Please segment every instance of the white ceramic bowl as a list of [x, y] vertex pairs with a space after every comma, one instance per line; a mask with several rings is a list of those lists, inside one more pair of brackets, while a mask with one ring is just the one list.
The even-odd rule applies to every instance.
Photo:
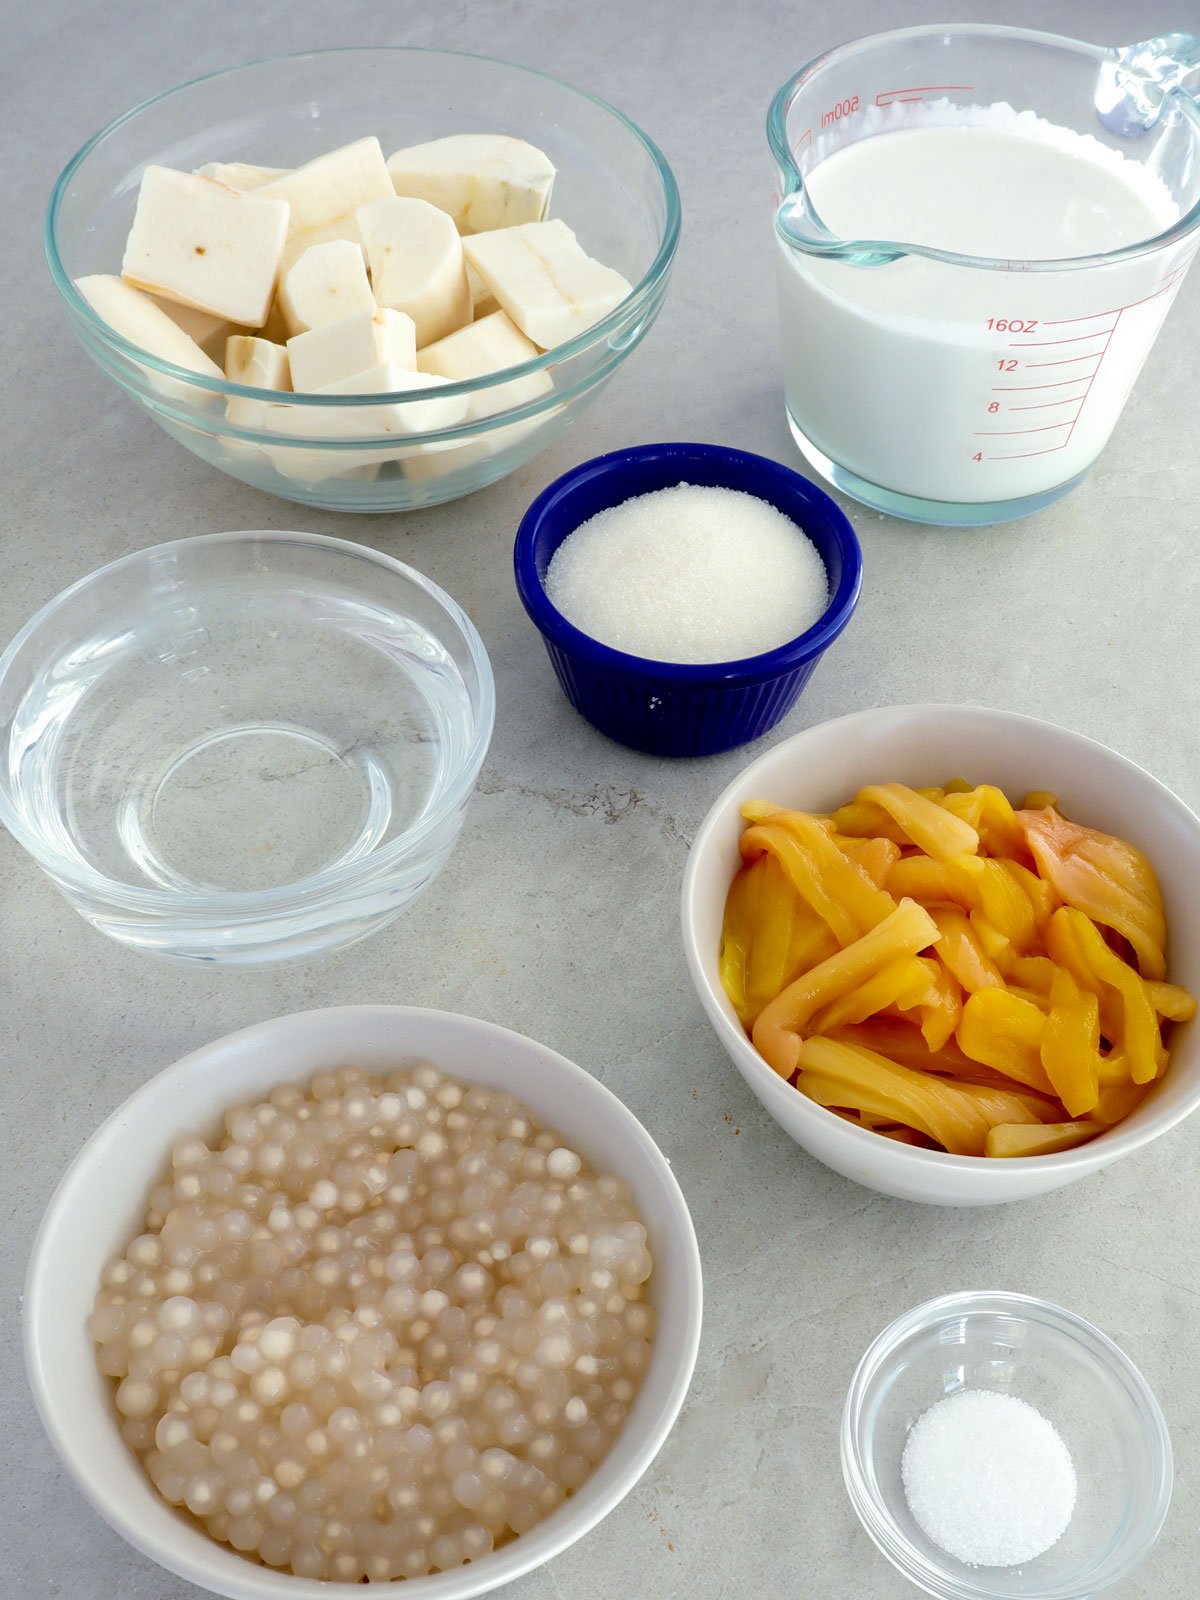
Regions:
[[462, 1600], [496, 1588], [543, 1564], [593, 1528], [633, 1488], [658, 1452], [680, 1410], [695, 1366], [701, 1321], [701, 1270], [695, 1235], [684, 1199], [664, 1157], [631, 1112], [593, 1077], [548, 1048], [488, 1022], [434, 1011], [393, 1006], [360, 1006], [311, 1011], [268, 1021], [207, 1045], [152, 1078], [102, 1125], [75, 1160], [55, 1193], [35, 1241], [26, 1285], [24, 1324], [26, 1359], [34, 1397], [50, 1437], [81, 1491], [111, 1526], [161, 1567], [231, 1600], [360, 1600], [362, 1585], [301, 1579], [258, 1565], [208, 1537], [196, 1524], [161, 1500], [119, 1436], [110, 1382], [99, 1375], [85, 1325], [104, 1263], [136, 1233], [148, 1194], [174, 1141], [189, 1132], [218, 1132], [224, 1110], [244, 1099], [349, 1060], [379, 1072], [424, 1057], [462, 1079], [510, 1089], [548, 1124], [561, 1129], [594, 1164], [628, 1181], [648, 1230], [654, 1257], [652, 1296], [659, 1316], [651, 1363], [627, 1423], [607, 1456], [580, 1491], [532, 1531], [472, 1564], [427, 1578], [396, 1581], [406, 1600]]
[[718, 958], [724, 903], [737, 863], [741, 803], [755, 797], [818, 813], [833, 809], [869, 782], [900, 781], [914, 786], [936, 784], [954, 776], [998, 785], [1017, 800], [1033, 788], [1056, 791], [1067, 817], [1129, 839], [1143, 849], [1157, 869], [1167, 912], [1169, 976], [1195, 991], [1200, 990], [1200, 819], [1173, 793], [1128, 759], [1076, 733], [1016, 713], [973, 707], [920, 705], [869, 710], [812, 727], [774, 747], [749, 765], [724, 791], [705, 818], [692, 845], [683, 886], [682, 931], [691, 977], [718, 1038], [756, 1097], [798, 1144], [840, 1174], [888, 1195], [932, 1204], [979, 1205], [1022, 1199], [1065, 1185], [1133, 1152], [1173, 1127], [1200, 1104], [1200, 1035], [1195, 1024], [1175, 1027], [1171, 1040], [1171, 1064], [1162, 1081], [1128, 1119], [1084, 1146], [1055, 1155], [1000, 1160], [962, 1157], [905, 1146], [858, 1129], [798, 1093], [766, 1064], [749, 1041], [719, 981]]

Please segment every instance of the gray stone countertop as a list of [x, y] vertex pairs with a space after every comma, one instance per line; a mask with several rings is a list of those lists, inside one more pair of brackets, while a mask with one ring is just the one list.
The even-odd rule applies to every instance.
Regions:
[[[484, 0], [427, 5], [271, 0], [250, 4], [11, 0], [3, 33], [3, 336], [0, 639], [68, 583], [125, 552], [169, 538], [237, 527], [300, 528], [364, 540], [417, 566], [466, 606], [490, 649], [499, 691], [496, 733], [465, 831], [445, 874], [410, 913], [373, 939], [325, 960], [263, 974], [174, 969], [107, 942], [75, 915], [11, 839], [0, 838], [0, 1086], [3, 1336], [0, 1340], [0, 1591], [23, 1600], [191, 1600], [200, 1593], [134, 1553], [87, 1508], [44, 1439], [25, 1386], [19, 1335], [20, 1282], [37, 1221], [61, 1173], [96, 1125], [142, 1081], [195, 1046], [252, 1022], [309, 1006], [392, 1000], [473, 1013], [525, 1032], [581, 1063], [623, 1098], [668, 1154], [691, 1204], [706, 1271], [706, 1322], [686, 1411], [645, 1480], [596, 1531], [508, 1592], [517, 1600], [795, 1595], [817, 1600], [900, 1600], [911, 1591], [862, 1534], [842, 1487], [836, 1436], [844, 1392], [860, 1352], [891, 1317], [938, 1292], [982, 1284], [1047, 1295], [1095, 1321], [1126, 1348], [1159, 1394], [1176, 1448], [1176, 1503], [1158, 1547], [1119, 1592], [1121, 1600], [1192, 1600], [1200, 1573], [1200, 1384], [1195, 1357], [1200, 1256], [1194, 1212], [1200, 1120], [1091, 1180], [1019, 1207], [960, 1212], [906, 1205], [849, 1184], [806, 1157], [758, 1107], [718, 1046], [688, 982], [677, 931], [678, 888], [690, 838], [711, 802], [749, 755], [666, 764], [608, 744], [569, 711], [513, 590], [509, 550], [520, 513], [538, 489], [585, 456], [652, 438], [702, 439], [746, 447], [799, 465], [784, 422], [769, 239], [769, 170], [762, 126], [768, 99], [790, 69], [842, 39], [928, 18], [916, 1], [692, 0]], [[648, 129], [675, 168], [684, 200], [684, 236], [667, 304], [651, 335], [576, 429], [512, 478], [457, 505], [377, 521], [306, 511], [246, 489], [182, 451], [90, 366], [71, 335], [40, 255], [42, 208], [61, 165], [94, 130], [139, 99], [205, 71], [275, 51], [378, 41], [455, 47], [541, 66], [612, 100]], [[1196, 398], [1200, 281], [1192, 276], [1100, 462], [1080, 489], [1041, 516], [980, 534], [914, 527], [849, 506], [864, 547], [867, 579], [857, 616], [775, 738], [858, 708], [928, 699], [985, 703], [1039, 715], [1109, 743], [1200, 804]], [[1110, 42], [1179, 28], [1188, 9], [1162, 0], [1008, 0], [1002, 20]], [[960, 20], [999, 20], [985, 0], [957, 0]]]

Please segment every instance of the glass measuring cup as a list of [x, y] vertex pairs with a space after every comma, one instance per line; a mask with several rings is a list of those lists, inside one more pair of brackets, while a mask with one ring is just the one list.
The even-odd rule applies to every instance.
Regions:
[[[1064, 495], [1079, 482], [1105, 445], [1197, 247], [1200, 222], [1200, 109], [1185, 85], [1200, 62], [1200, 40], [1179, 33], [1119, 50], [1017, 28], [924, 26], [882, 34], [839, 47], [810, 62], [784, 84], [769, 109], [767, 132], [776, 168], [776, 240], [788, 424], [804, 456], [827, 480], [861, 502], [902, 518], [953, 525], [982, 525], [1026, 515]], [[1052, 260], [986, 259], [901, 241], [839, 238], [827, 228], [812, 203], [805, 178], [834, 152], [863, 138], [919, 128], [1009, 121], [1023, 111], [1141, 165], [1164, 208], [1164, 225], [1151, 236], [1107, 253]]]

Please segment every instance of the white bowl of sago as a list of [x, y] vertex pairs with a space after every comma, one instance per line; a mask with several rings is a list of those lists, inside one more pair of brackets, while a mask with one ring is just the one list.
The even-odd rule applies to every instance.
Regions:
[[646, 1471], [680, 1412], [695, 1362], [701, 1321], [701, 1270], [692, 1221], [667, 1161], [639, 1122], [597, 1079], [543, 1046], [485, 1021], [396, 1005], [319, 1009], [262, 1023], [198, 1049], [148, 1081], [93, 1134], [54, 1194], [34, 1246], [25, 1294], [25, 1344], [31, 1387], [48, 1434], [78, 1487], [109, 1525], [161, 1567], [231, 1600], [348, 1600], [366, 1584], [397, 1584], [414, 1600], [464, 1600], [509, 1582], [559, 1554], [608, 1514]]

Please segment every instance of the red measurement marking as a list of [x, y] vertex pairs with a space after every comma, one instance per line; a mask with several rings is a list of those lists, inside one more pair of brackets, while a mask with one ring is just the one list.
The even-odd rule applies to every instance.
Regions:
[[1006, 408], [1012, 412], [1036, 409], [1046, 409], [1067, 404], [1074, 404], [1077, 397], [1067, 397], [1056, 401], [1040, 403], [1026, 406], [1014, 406], [1010, 405]]
[[1063, 358], [1048, 362], [1041, 362], [1035, 363], [1028, 360], [1023, 363], [1024, 367], [1035, 368], [1052, 367], [1067, 364], [1076, 364], [1080, 362], [1097, 359], [1094, 352], [1074, 358]]
[[1113, 324], [1092, 374], [1089, 378], [1087, 387], [1080, 401], [1076, 415], [1071, 425], [1071, 431], [1064, 442], [1064, 446], [1069, 443], [1075, 426], [1081, 414], [1095, 379], [1119, 322], [1122, 313], [1119, 309]]
[[1035, 451], [988, 455], [988, 461], [1023, 459], [1061, 451], [1068, 447], [1104, 358], [1124, 312], [1161, 296], [1177, 287], [1179, 279], [1190, 263], [1191, 257], [1174, 268], [1150, 294], [1136, 301], [1099, 313], [1074, 318], [1045, 320], [1042, 325], [1046, 327], [1112, 317], [1111, 327], [1095, 330], [1092, 334], [1059, 340], [1010, 341], [1009, 348], [1072, 343], [1104, 336], [1104, 343], [1100, 350], [1080, 357], [1040, 363], [1024, 362], [1024, 366], [1039, 367], [1069, 364], [1075, 361], [1096, 360], [1092, 373], [1056, 383], [1024, 386], [993, 386], [992, 392], [1023, 392], [1027, 390], [1070, 386], [1086, 379], [1086, 386], [1080, 395], [1028, 406], [1008, 406], [1011, 411], [1048, 408], [1062, 404], [1077, 404], [1074, 417], [1058, 424], [1023, 430], [1002, 430], [1009, 433], [1029, 433], [1066, 427], [1068, 431], [1059, 445]]
[[1117, 315], [1146, 303], [1177, 287], [1178, 273], [1173, 273], [1170, 278], [1150, 294], [1140, 299], [1117, 308]]
[[993, 392], [1025, 392], [1029, 390], [1044, 389], [1067, 386], [1084, 381], [1085, 375], [1081, 375], [1075, 379], [1061, 381], [1053, 383], [1022, 386], [993, 386]]
[[902, 101], [907, 102], [921, 99], [927, 94], [943, 92], [973, 92], [974, 86], [964, 85], [935, 85], [933, 86], [910, 86], [877, 93], [875, 100], [876, 106], [883, 106], [894, 101]]
[[[1067, 433], [1060, 445], [1051, 448], [1055, 450], [1064, 449], [1068, 446], [1093, 384], [1120, 319], [1121, 312], [1117, 311], [1112, 327], [1107, 330], [1104, 346], [1098, 353], [1095, 366], [1092, 373], [1087, 376], [1086, 386], [1081, 395], [1069, 398], [1078, 402], [1074, 417], [1058, 424], [1022, 430], [1006, 430], [1012, 433], [1029, 433], [1041, 431], [1054, 431], [1059, 428], [1067, 428]], [[1078, 378], [1073, 380], [1068, 380], [1060, 386], [1069, 386], [1082, 380]], [[1008, 456], [989, 457], [989, 459], [1013, 459], [1018, 457]], [[1051, 449], [1044, 452], [1032, 452], [1029, 454], [1052, 453]], [[1077, 341], [1045, 341], [1049, 343]]]
[[1112, 308], [1102, 312], [1077, 317], [1062, 319], [1046, 319], [1043, 323], [1044, 327], [1072, 324], [1085, 320], [1095, 320], [1113, 315], [1117, 308]]
[[1063, 449], [1065, 445], [1060, 445], [1043, 450], [997, 455], [990, 455], [987, 460], [998, 461], [1012, 459], [1023, 459], [1049, 453], [1055, 453]]
[[1034, 341], [1010, 341], [1009, 348], [1030, 347], [1036, 347], [1040, 348], [1085, 341], [1099, 337], [1112, 332], [1112, 328], [1097, 330], [1089, 335], [1075, 336], [1063, 339], [1058, 339]]
[[1057, 428], [1074, 427], [1074, 419], [1065, 419], [1060, 423], [1046, 426], [1009, 430], [975, 430], [974, 435], [978, 437], [993, 436], [1005, 436], [1046, 431], [1053, 431]]
[[1142, 299], [1098, 313], [1073, 318], [1046, 320], [1044, 326], [1064, 325], [1085, 320], [1097, 320], [1103, 317], [1113, 316], [1155, 298], [1174, 287], [1179, 278], [1190, 262], [1190, 257], [1188, 262], [1183, 263], [1172, 270], [1156, 289]]
[[801, 145], [807, 140], [811, 138], [811, 127], [802, 134], [793, 147], [793, 151], [798, 150]]

